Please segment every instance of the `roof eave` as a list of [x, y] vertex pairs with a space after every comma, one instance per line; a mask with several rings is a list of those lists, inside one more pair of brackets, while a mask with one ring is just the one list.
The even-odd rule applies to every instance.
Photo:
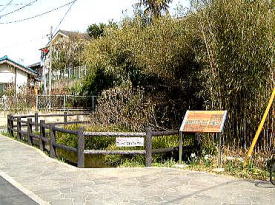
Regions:
[[20, 66], [8, 59], [6, 59], [1, 61], [0, 60], [0, 64], [4, 64], [5, 63], [9, 64], [17, 68], [18, 69], [19, 69], [31, 75], [36, 76], [37, 76], [37, 73], [35, 71], [31, 71], [31, 70], [22, 66]]

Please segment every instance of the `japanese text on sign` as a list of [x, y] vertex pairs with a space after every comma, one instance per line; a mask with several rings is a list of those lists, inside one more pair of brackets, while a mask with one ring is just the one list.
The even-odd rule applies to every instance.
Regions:
[[210, 133], [215, 133], [222, 132], [224, 124], [226, 117], [227, 111], [190, 111], [188, 110], [185, 115], [184, 119], [180, 128], [180, 131], [185, 132], [200, 132], [205, 133], [203, 132]]
[[131, 137], [127, 138], [123, 137], [117, 137], [116, 140], [116, 146], [119, 147], [129, 147], [144, 146], [144, 138], [142, 137]]

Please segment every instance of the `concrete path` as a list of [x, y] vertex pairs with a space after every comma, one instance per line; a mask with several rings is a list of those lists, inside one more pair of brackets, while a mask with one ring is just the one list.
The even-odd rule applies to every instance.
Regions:
[[247, 181], [231, 177], [222, 176], [201, 172], [194, 172], [186, 170], [163, 168], [149, 168], [83, 169], [79, 169], [50, 158], [36, 149], [13, 140], [6, 137], [0, 136], [0, 174], [7, 176], [16, 182], [18, 186], [24, 188], [30, 197], [41, 204], [48, 202], [52, 204], [151, 204], [239, 204], [259, 204], [270, 205], [275, 203], [275, 187], [267, 182], [257, 181]]

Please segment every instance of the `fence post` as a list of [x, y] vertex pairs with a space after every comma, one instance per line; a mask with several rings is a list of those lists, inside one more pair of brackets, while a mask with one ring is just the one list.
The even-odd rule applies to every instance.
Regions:
[[150, 167], [152, 162], [152, 129], [149, 127], [147, 127], [146, 130], [146, 145], [145, 149], [146, 153], [146, 164], [145, 162], [146, 167]]
[[64, 121], [65, 125], [66, 125], [68, 121], [67, 120], [67, 112], [64, 112]]
[[183, 136], [184, 136], [183, 132], [180, 131], [179, 134], [179, 164], [183, 163], [182, 162], [182, 158], [183, 146]]
[[56, 138], [55, 134], [54, 125], [50, 126], [50, 157], [55, 158], [56, 158], [56, 151], [54, 145], [55, 147], [56, 142]]
[[64, 95], [63, 98], [63, 108], [65, 111], [66, 105], [66, 95]]
[[218, 146], [219, 152], [218, 150], [219, 154], [218, 159], [218, 165], [220, 169], [222, 166], [222, 147], [221, 149], [222, 144], [221, 137], [221, 133], [217, 133], [218, 138], [219, 142]]
[[36, 95], [36, 111], [38, 111], [38, 95]]
[[31, 135], [32, 135], [32, 118], [28, 118], [27, 121], [27, 131], [28, 143], [32, 145], [33, 145], [33, 139]]
[[45, 126], [44, 128], [45, 120], [40, 120], [40, 148], [43, 152], [45, 149], [45, 143], [42, 138], [46, 138], [45, 131]]
[[81, 78], [80, 67], [79, 65], [78, 70], [78, 79], [80, 79]]
[[13, 138], [14, 136], [14, 130], [13, 132], [14, 124], [14, 118], [11, 114], [10, 119], [10, 125], [11, 133], [10, 133]]
[[[96, 97], [92, 96], [92, 111], [95, 111], [95, 99], [94, 98]], [[86, 105], [86, 107], [87, 107], [87, 106]]]
[[35, 116], [35, 130], [37, 133], [38, 129], [38, 113], [36, 111]]
[[77, 157], [78, 157], [77, 166], [80, 168], [84, 168], [85, 166], [85, 157], [84, 153], [85, 145], [85, 137], [83, 133], [84, 129], [82, 128], [80, 128], [78, 132], [78, 140]]
[[21, 125], [21, 117], [17, 117], [17, 138], [20, 139], [22, 138], [21, 130], [22, 126]]
[[10, 135], [11, 134], [10, 127], [10, 116], [12, 115], [8, 114], [7, 117], [7, 131]]

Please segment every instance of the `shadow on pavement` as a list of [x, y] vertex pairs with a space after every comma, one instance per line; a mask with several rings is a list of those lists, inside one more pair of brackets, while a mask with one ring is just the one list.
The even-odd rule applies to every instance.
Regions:
[[269, 190], [269, 188], [273, 189], [271, 188], [275, 189], [275, 186], [268, 181], [258, 181], [260, 182], [256, 182], [255, 185], [256, 187], [263, 188], [268, 188]]
[[33, 205], [37, 205], [37, 203], [23, 193], [18, 189], [12, 185], [7, 181], [4, 178], [0, 177], [0, 205], [13, 205], [20, 204]]

